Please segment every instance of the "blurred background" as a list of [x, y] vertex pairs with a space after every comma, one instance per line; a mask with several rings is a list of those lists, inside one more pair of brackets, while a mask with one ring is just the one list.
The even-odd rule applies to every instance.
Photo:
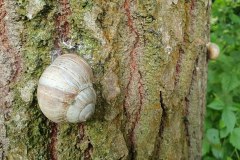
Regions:
[[202, 151], [204, 160], [213, 160], [217, 159], [232, 160], [240, 160], [240, 0], [215, 0], [212, 5], [211, 26], [211, 41], [219, 45], [221, 52], [219, 58], [215, 61], [209, 61], [208, 78], [207, 105], [207, 109], [205, 123], [205, 132]]

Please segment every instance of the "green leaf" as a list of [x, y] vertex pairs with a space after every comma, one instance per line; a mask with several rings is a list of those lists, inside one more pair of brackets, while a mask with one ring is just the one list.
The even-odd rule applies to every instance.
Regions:
[[239, 16], [235, 15], [236, 14], [231, 14], [230, 17], [233, 22], [236, 23], [240, 24], [240, 20]]
[[229, 109], [232, 111], [240, 111], [240, 104], [234, 104], [231, 106], [229, 106]]
[[210, 151], [210, 145], [206, 139], [204, 137], [203, 141], [202, 154], [205, 155]]
[[233, 132], [232, 131], [234, 128], [236, 121], [236, 117], [233, 111], [232, 111], [228, 109], [224, 109], [222, 113], [222, 119], [225, 124], [227, 129], [227, 133]]
[[218, 159], [222, 159], [223, 157], [223, 149], [219, 147], [212, 147], [212, 152], [214, 156]]
[[238, 87], [239, 85], [240, 87], [240, 82], [235, 74], [231, 73], [226, 73], [226, 72], [222, 74], [221, 75], [222, 80], [221, 78], [222, 87], [223, 91], [228, 92], [229, 92]]
[[215, 158], [211, 157], [204, 157], [203, 160], [215, 160]]
[[209, 104], [208, 103], [207, 107], [215, 110], [222, 110], [224, 108], [224, 104], [219, 98], [215, 98], [217, 99], [213, 99], [215, 100], [213, 101]]
[[208, 129], [206, 135], [209, 142], [214, 145], [219, 145], [220, 144], [219, 131], [217, 129], [211, 128], [212, 129]]
[[228, 128], [223, 128], [225, 129], [221, 129], [220, 132], [220, 138], [224, 138], [228, 136], [229, 134], [228, 130], [226, 129]]
[[240, 150], [240, 128], [234, 128], [234, 129], [230, 136], [230, 143], [236, 148]]
[[221, 119], [219, 122], [219, 128], [222, 129], [226, 127], [226, 126], [225, 122]]

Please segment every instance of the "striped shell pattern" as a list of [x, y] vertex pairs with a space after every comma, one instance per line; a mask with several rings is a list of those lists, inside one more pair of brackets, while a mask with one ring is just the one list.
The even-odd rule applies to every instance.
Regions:
[[93, 113], [94, 113], [96, 100], [96, 95], [92, 85], [93, 74], [90, 66], [81, 58], [75, 54], [65, 54], [55, 59], [55, 61], [49, 66], [46, 69], [41, 76], [39, 82], [37, 92], [37, 96], [39, 105], [41, 110], [46, 117], [52, 121], [57, 123], [60, 122], [70, 122], [72, 123], [83, 122], [90, 118]]

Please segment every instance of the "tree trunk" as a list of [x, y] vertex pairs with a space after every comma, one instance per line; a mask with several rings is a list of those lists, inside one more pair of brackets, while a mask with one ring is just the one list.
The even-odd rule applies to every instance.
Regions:
[[[11, 160], [20, 159], [50, 159], [54, 160], [95, 159], [118, 160], [122, 159], [134, 160], [161, 159], [165, 160], [188, 159], [201, 159], [201, 145], [205, 107], [205, 100], [207, 65], [206, 44], [209, 40], [209, 22], [210, 0], [150, 0], [146, 1], [138, 0], [114, 0], [110, 1], [96, 0], [62, 0], [56, 1], [44, 0], [30, 1], [0, 0], [0, 129], [0, 159], [7, 159]], [[97, 102], [95, 114], [91, 120], [85, 123], [75, 124], [56, 124], [49, 121], [41, 112], [38, 106], [36, 95], [37, 82], [42, 72], [51, 62], [50, 56], [56, 52], [62, 54], [74, 51], [85, 59], [92, 66], [94, 73], [94, 87], [97, 93]]]

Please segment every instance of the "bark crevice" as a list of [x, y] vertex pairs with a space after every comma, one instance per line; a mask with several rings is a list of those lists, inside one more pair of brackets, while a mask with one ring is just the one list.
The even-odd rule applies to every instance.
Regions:
[[186, 139], [188, 147], [190, 147], [190, 143], [191, 145], [190, 141], [189, 128], [189, 121], [188, 117], [189, 113], [189, 101], [188, 97], [185, 97], [185, 107], [183, 120], [184, 124]]
[[57, 140], [58, 128], [58, 124], [51, 122], [50, 126], [51, 130], [50, 137], [50, 142], [49, 146], [50, 158], [52, 160], [57, 160]]
[[85, 129], [85, 125], [82, 123], [81, 122], [78, 126], [79, 134], [79, 143], [82, 144], [80, 143], [85, 143], [86, 138], [87, 140], [87, 147], [82, 150], [81, 151], [83, 155], [84, 160], [88, 160], [92, 159], [92, 158], [91, 154], [93, 150], [93, 146], [89, 138], [87, 137], [86, 136]]
[[164, 102], [163, 96], [163, 92], [162, 91], [158, 92], [160, 93], [159, 96], [159, 100], [160, 106], [162, 110], [162, 114], [160, 124], [158, 133], [158, 137], [156, 139], [156, 143], [154, 147], [154, 151], [152, 155], [152, 159], [158, 159], [160, 156], [161, 150], [160, 145], [163, 138], [164, 129], [166, 126], [168, 116], [167, 115], [167, 110], [166, 106]]
[[[0, 48], [7, 56], [8, 54], [10, 58], [13, 58], [13, 64], [12, 68], [13, 72], [11, 76], [11, 80], [8, 81], [12, 83], [16, 81], [20, 74], [22, 69], [21, 60], [20, 56], [12, 45], [10, 40], [9, 37], [7, 29], [7, 25], [5, 19], [7, 12], [5, 8], [5, 4], [4, 0], [0, 0], [0, 36]], [[0, 87], [2, 87], [1, 85]]]
[[56, 48], [59, 48], [60, 46], [61, 41], [65, 42], [68, 41], [68, 35], [70, 31], [70, 25], [68, 21], [68, 17], [71, 15], [71, 11], [69, 1], [67, 0], [60, 0], [58, 8], [59, 8], [59, 13], [57, 13], [55, 23], [56, 28], [55, 43], [54, 43]]
[[[130, 141], [129, 154], [131, 158], [131, 159], [135, 159], [136, 157], [135, 135], [135, 130], [140, 118], [143, 105], [143, 98], [144, 100], [143, 91], [144, 89], [143, 84], [142, 75], [138, 65], [139, 65], [138, 58], [139, 54], [137, 50], [140, 44], [140, 35], [137, 30], [134, 24], [133, 18], [131, 12], [131, 4], [130, 0], [125, 0], [124, 5], [125, 12], [127, 17], [127, 24], [130, 31], [134, 36], [133, 46], [131, 47], [130, 52], [130, 65], [130, 74], [128, 82], [126, 88], [126, 93], [124, 103], [124, 111], [126, 115], [126, 116], [130, 121], [129, 139]], [[131, 96], [129, 92], [130, 92], [132, 88], [137, 87], [138, 91], [138, 104], [136, 113], [130, 113], [128, 110], [129, 105], [129, 101], [131, 101], [130, 96]], [[134, 82], [134, 80], [137, 76], [137, 86]]]

